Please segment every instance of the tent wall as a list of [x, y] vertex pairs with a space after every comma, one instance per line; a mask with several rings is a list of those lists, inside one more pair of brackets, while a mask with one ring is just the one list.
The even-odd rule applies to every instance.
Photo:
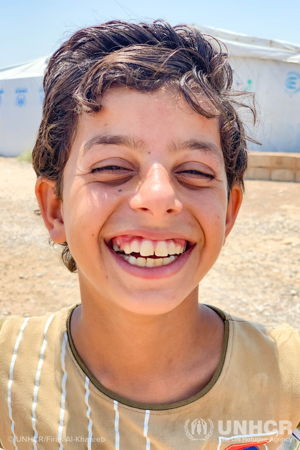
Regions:
[[262, 143], [261, 147], [250, 143], [249, 147], [254, 150], [272, 152], [287, 152], [300, 153], [300, 65], [296, 64], [276, 61], [251, 58], [231, 57], [230, 61], [235, 71], [234, 80], [234, 86], [238, 89], [243, 87], [248, 91], [254, 92], [258, 106], [258, 124], [249, 134]]
[[33, 147], [41, 117], [43, 99], [44, 95], [42, 87], [43, 76], [35, 77], [14, 79], [0, 80], [0, 155], [5, 156], [16, 156]]

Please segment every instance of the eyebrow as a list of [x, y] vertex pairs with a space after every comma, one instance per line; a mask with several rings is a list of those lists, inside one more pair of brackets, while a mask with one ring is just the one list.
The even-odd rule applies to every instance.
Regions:
[[204, 152], [205, 153], [209, 153], [217, 156], [221, 161], [223, 157], [222, 151], [217, 145], [212, 142], [207, 141], [203, 141], [196, 139], [192, 139], [177, 143], [173, 141], [169, 147], [171, 152], [175, 153], [186, 150], [199, 150]]
[[[124, 135], [106, 135], [102, 134], [94, 137], [85, 143], [83, 151], [84, 154], [94, 146], [97, 145], [108, 145], [125, 146], [133, 149], [139, 151], [144, 151], [146, 147], [146, 143], [142, 140], [135, 140], [134, 138]], [[169, 145], [169, 149], [171, 153], [175, 153], [186, 150], [198, 150], [215, 155], [222, 161], [222, 152], [217, 145], [212, 142], [195, 139], [191, 139], [181, 142], [173, 142]]]
[[83, 151], [84, 154], [95, 145], [114, 145], [121, 146], [121, 145], [140, 151], [144, 150], [146, 144], [141, 140], [136, 140], [128, 136], [122, 135], [97, 135], [85, 143]]

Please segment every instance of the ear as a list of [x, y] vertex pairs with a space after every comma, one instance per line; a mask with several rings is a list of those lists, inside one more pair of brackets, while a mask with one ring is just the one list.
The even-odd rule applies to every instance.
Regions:
[[242, 203], [243, 197], [243, 193], [241, 187], [237, 184], [235, 184], [231, 190], [230, 195], [230, 196], [227, 208], [226, 219], [226, 224], [224, 241], [223, 245], [225, 244], [227, 236], [228, 236], [235, 222], [240, 208]]
[[62, 243], [66, 241], [66, 237], [63, 218], [63, 210], [62, 201], [58, 199], [55, 193], [55, 186], [56, 182], [43, 177], [39, 177], [36, 182], [35, 191], [36, 196], [39, 204], [40, 209], [45, 225], [49, 232], [51, 238], [54, 242], [58, 243]]

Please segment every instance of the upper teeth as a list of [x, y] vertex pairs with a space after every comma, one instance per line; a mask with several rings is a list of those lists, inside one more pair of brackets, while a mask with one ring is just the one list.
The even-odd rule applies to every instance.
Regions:
[[125, 254], [138, 253], [142, 256], [150, 256], [155, 255], [159, 257], [166, 257], [169, 255], [177, 255], [182, 254], [186, 247], [176, 243], [173, 241], [165, 242], [167, 241], [158, 241], [154, 242], [149, 240], [134, 240], [131, 242], [124, 244], [123, 249], [120, 244], [116, 238], [113, 243], [113, 249], [116, 251], [123, 251]]

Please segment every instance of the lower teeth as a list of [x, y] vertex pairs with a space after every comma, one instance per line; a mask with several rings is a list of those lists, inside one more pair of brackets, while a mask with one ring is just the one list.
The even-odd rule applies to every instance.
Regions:
[[128, 255], [119, 253], [119, 257], [120, 256], [132, 265], [136, 265], [142, 267], [156, 267], [169, 264], [179, 257], [173, 255], [169, 257], [161, 258], [153, 259], [155, 258], [146, 258], [140, 257], [136, 258], [133, 256]]

